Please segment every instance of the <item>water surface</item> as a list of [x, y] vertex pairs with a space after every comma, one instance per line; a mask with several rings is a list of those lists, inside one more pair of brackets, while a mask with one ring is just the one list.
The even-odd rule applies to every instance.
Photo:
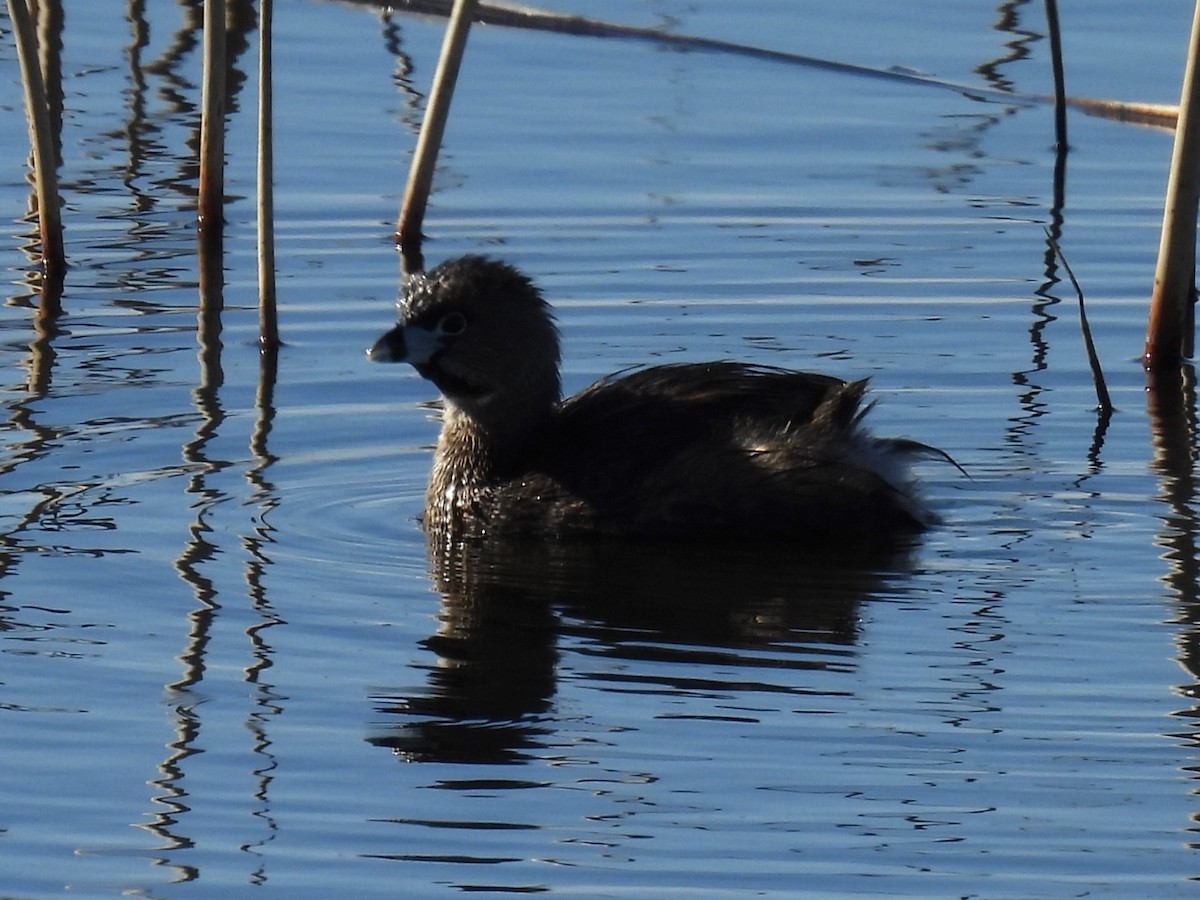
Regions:
[[[10, 283], [0, 322], [7, 424], [0, 468], [0, 896], [299, 897], [543, 893], [592, 897], [735, 896], [1077, 897], [1191, 895], [1196, 875], [1196, 517], [1194, 400], [1149, 402], [1138, 365], [1170, 147], [1168, 133], [1074, 114], [1060, 192], [1050, 109], [1025, 98], [1051, 89], [1041, 3], [843, 3], [561, 2], [564, 11], [974, 86], [980, 93], [655, 43], [486, 26], [473, 32], [426, 226], [430, 262], [468, 251], [499, 254], [537, 277], [559, 312], [568, 389], [644, 361], [736, 358], [874, 379], [876, 429], [942, 445], [971, 475], [931, 462], [920, 473], [944, 522], [908, 554], [846, 567], [777, 551], [536, 548], [430, 561], [416, 522], [435, 430], [431, 388], [407, 370], [367, 365], [362, 350], [390, 323], [399, 267], [389, 238], [444, 22], [357, 4], [290, 0], [276, 9], [278, 286], [284, 347], [273, 371], [257, 351], [253, 204], [253, 51], [234, 38], [223, 311], [200, 316], [193, 204], [199, 89], [199, 4], [67, 4], [61, 51], [63, 196], [69, 271], [59, 321], [39, 324], [30, 273], [26, 145], [12, 42], [0, 42], [10, 127], [0, 130], [0, 259]], [[1117, 3], [1061, 3], [1070, 94], [1154, 102], [1176, 100], [1189, 4], [1174, 0], [1146, 8]], [[1073, 292], [1046, 246], [1050, 227], [1080, 278], [1117, 413], [1098, 420]]]

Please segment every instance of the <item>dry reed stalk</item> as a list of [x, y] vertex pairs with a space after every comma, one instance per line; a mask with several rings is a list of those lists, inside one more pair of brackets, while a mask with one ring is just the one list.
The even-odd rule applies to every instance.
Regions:
[[34, 187], [42, 254], [43, 279], [42, 292], [43, 311], [55, 316], [60, 310], [60, 298], [66, 267], [53, 138], [45, 86], [37, 48], [36, 32], [25, 0], [8, 0], [9, 15], [13, 24], [24, 89], [24, 97], [29, 126], [34, 172]]
[[1149, 372], [1177, 367], [1182, 360], [1191, 354], [1193, 339], [1191, 326], [1195, 293], [1195, 252], [1198, 206], [1200, 199], [1200, 91], [1195, 82], [1200, 73], [1196, 62], [1200, 54], [1200, 0], [1197, 0], [1189, 45], [1165, 204], [1163, 226], [1151, 300], [1143, 362]]
[[226, 48], [226, 0], [204, 0], [204, 21], [201, 137], [197, 221], [202, 242], [212, 241], [221, 233], [223, 222], [224, 180], [223, 176]]
[[421, 231], [437, 157], [442, 141], [455, 85], [471, 24], [478, 6], [478, 0], [455, 0], [440, 54], [427, 109], [417, 142], [396, 229], [396, 237], [406, 274], [422, 271]]

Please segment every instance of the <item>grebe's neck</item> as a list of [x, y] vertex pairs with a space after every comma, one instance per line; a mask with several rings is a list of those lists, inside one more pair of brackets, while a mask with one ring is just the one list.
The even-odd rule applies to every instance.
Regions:
[[470, 412], [447, 398], [444, 408], [442, 427], [435, 452], [433, 469], [426, 494], [426, 528], [454, 529], [464, 520], [479, 516], [490, 487], [502, 480], [516, 469], [554, 411], [554, 405], [543, 403], [523, 410], [509, 409], [506, 415], [486, 416]]

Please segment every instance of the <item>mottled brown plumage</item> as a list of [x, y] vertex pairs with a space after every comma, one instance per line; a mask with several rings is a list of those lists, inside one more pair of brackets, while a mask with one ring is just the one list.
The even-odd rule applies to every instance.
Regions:
[[424, 525], [432, 534], [469, 538], [493, 535], [787, 538], [813, 543], [833, 541], [885, 542], [923, 528], [930, 518], [914, 495], [906, 464], [915, 455], [942, 454], [920, 443], [871, 437], [861, 423], [866, 382], [727, 361], [655, 366], [603, 379], [566, 400], [560, 400], [558, 337], [549, 308], [534, 285], [511, 266], [482, 257], [467, 255], [409, 280], [401, 300], [399, 323], [369, 351], [373, 360], [409, 362], [444, 394], [443, 424], [426, 498]]

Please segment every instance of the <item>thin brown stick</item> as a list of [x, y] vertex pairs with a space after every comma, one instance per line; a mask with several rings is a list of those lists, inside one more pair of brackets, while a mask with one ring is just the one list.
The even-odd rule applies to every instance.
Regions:
[[279, 342], [275, 274], [273, 181], [273, 117], [271, 41], [273, 14], [273, 0], [260, 0], [259, 31], [259, 87], [258, 100], [259, 122], [257, 166], [258, 281], [259, 289], [259, 345], [264, 348], [277, 346]]
[[1200, 87], [1195, 83], [1200, 74], [1196, 64], [1200, 55], [1200, 0], [1197, 0], [1183, 81], [1179, 115], [1167, 188], [1159, 252], [1152, 293], [1143, 362], [1148, 371], [1176, 366], [1190, 353], [1192, 338], [1188, 325], [1195, 296], [1195, 279], [1197, 216], [1200, 205]]
[[[651, 41], [674, 48], [732, 54], [760, 60], [818, 68], [848, 74], [953, 91], [966, 96], [1006, 102], [1029, 103], [1053, 103], [1052, 96], [1001, 90], [987, 86], [958, 83], [892, 68], [878, 68], [732, 42], [624, 24], [530, 7], [491, 2], [480, 2], [475, 21], [494, 25], [586, 37]], [[1173, 128], [1177, 113], [1175, 105], [1075, 97], [1067, 97], [1066, 104], [1088, 115], [1112, 120], [1163, 128]], [[401, 6], [390, 0], [341, 0], [349, 4], [411, 14], [447, 15], [451, 0], [408, 0]]]
[[421, 246], [423, 221], [438, 153], [441, 145], [455, 85], [471, 24], [475, 16], [479, 0], [455, 0], [441, 51], [428, 106], [415, 150], [396, 230], [396, 236], [406, 274], [422, 270], [423, 264]]
[[1113, 407], [1091, 331], [1086, 312], [1084, 294], [1065, 256], [1050, 231], [1045, 229], [1046, 236], [1052, 250], [1060, 261], [1077, 295], [1081, 326], [1081, 330], [1098, 400], [1098, 409], [1105, 414], [1112, 413]]
[[37, 35], [25, 0], [8, 0], [9, 17], [13, 23], [24, 88], [25, 105], [28, 118], [34, 170], [34, 187], [42, 254], [43, 279], [43, 310], [54, 316], [60, 311], [60, 298], [66, 267], [53, 138], [45, 86], [37, 50]]
[[1047, 33], [1049, 42], [1054, 86], [1054, 102], [1056, 145], [1064, 150], [1068, 148], [1067, 131], [1067, 100], [1065, 88], [1065, 77], [1062, 53], [1062, 44], [1056, 0], [1045, 0], [1047, 24]]

